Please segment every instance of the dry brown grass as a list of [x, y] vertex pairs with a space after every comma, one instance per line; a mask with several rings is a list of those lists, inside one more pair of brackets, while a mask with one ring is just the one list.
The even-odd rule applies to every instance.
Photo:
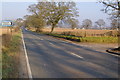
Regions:
[[[90, 29], [86, 30], [80, 29], [73, 29], [75, 30], [64, 28], [55, 28], [53, 33], [62, 34], [70, 35], [81, 36], [117, 36], [117, 31], [115, 30], [96, 30]], [[51, 29], [49, 28], [44, 28], [43, 31], [46, 32], [50, 32]]]
[[2, 34], [2, 29], [0, 27], [0, 37]]
[[2, 77], [5, 78], [18, 78], [19, 74], [18, 72], [19, 70], [18, 71], [19, 67], [19, 57], [20, 47], [19, 48], [20, 45], [21, 36], [20, 38], [20, 33], [19, 29], [16, 33], [15, 30], [17, 28], [12, 29], [13, 31], [11, 36], [11, 30], [8, 29], [10, 28], [1, 28], [2, 34]]
[[10, 29], [6, 27], [7, 28], [0, 28], [0, 36], [3, 34], [9, 34], [10, 33]]

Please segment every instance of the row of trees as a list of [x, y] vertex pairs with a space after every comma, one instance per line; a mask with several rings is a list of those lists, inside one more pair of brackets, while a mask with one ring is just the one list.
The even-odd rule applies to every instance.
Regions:
[[28, 27], [35, 27], [37, 32], [39, 32], [44, 26], [49, 25], [51, 26], [51, 31], [52, 33], [54, 29], [57, 25], [57, 24], [62, 22], [63, 23], [69, 23], [73, 29], [75, 27], [78, 21], [76, 18], [78, 15], [79, 17], [78, 12], [76, 6], [77, 5], [73, 2], [49, 2], [45, 1], [47, 2], [39, 2], [36, 4], [31, 5], [28, 7], [28, 11], [32, 13], [32, 15], [27, 15], [23, 18], [25, 18], [24, 25]]
[[[102, 19], [100, 19], [96, 21], [94, 26], [93, 27], [93, 22], [89, 19], [87, 19], [83, 20], [82, 24], [80, 27], [78, 20], [73, 19], [69, 19], [69, 21], [68, 22], [64, 22], [64, 23], [68, 23], [69, 27], [69, 28], [73, 29], [77, 28], [88, 29], [92, 29], [90, 28], [95, 29], [109, 29], [115, 30], [113, 29], [118, 29], [118, 23], [117, 19], [113, 19], [111, 22], [111, 27], [109, 27], [107, 28], [106, 25], [105, 21]], [[40, 20], [39, 22], [40, 18], [35, 18], [32, 16], [26, 16], [24, 17], [28, 19], [24, 21], [24, 24], [26, 26], [31, 27], [35, 27], [36, 29], [36, 31], [40, 31], [44, 26], [42, 26], [46, 24], [45, 23], [41, 21]], [[23, 24], [20, 23], [23, 23], [23, 19], [21, 18], [19, 18], [16, 20], [17, 26], [22, 26]], [[56, 27], [60, 27], [62, 23], [58, 23], [60, 24], [56, 25]], [[67, 27], [65, 25], [62, 27]], [[31, 20], [34, 19], [33, 21]]]
[[[82, 28], [89, 29], [92, 27], [92, 21], [89, 19], [85, 19], [82, 24]], [[100, 19], [94, 23], [97, 25], [94, 27], [99, 27], [99, 29], [103, 29], [101, 28], [105, 26], [105, 21], [102, 19]]]
[[[71, 27], [73, 29], [77, 28], [79, 25], [78, 26], [79, 22], [79, 21], [75, 18], [79, 16], [78, 13], [76, 6], [77, 5], [73, 2], [49, 2], [45, 1], [47, 2], [39, 2], [36, 4], [31, 5], [28, 7], [28, 11], [32, 13], [32, 15], [27, 15], [23, 17], [25, 18], [24, 25], [28, 27], [32, 27], [36, 28], [36, 31], [39, 32], [44, 26], [48, 25], [52, 26], [51, 28], [51, 32], [53, 31], [55, 27], [60, 26], [57, 24], [61, 23], [59, 24], [65, 23], [63, 24], [68, 24], [70, 28]], [[85, 19], [82, 23], [82, 24], [81, 28], [88, 29], [92, 28], [101, 29], [105, 29], [105, 27], [104, 27], [106, 23], [105, 22], [103, 19], [99, 19], [99, 20], [95, 22], [95, 26], [92, 26], [92, 21], [89, 19]], [[112, 15], [111, 20], [111, 29], [116, 29], [118, 28], [117, 24], [118, 26], [118, 22], [116, 18], [114, 18], [112, 17], [116, 15]], [[19, 22], [21, 20], [18, 19], [17, 21]], [[106, 3], [104, 2], [103, 2], [104, 4]], [[106, 12], [108, 11], [106, 10], [105, 10]], [[21, 25], [19, 23], [17, 24]], [[104, 9], [103, 10], [104, 12]]]
[[[96, 21], [94, 27], [92, 21], [90, 19], [86, 19], [84, 20], [83, 20], [81, 28], [88, 29], [92, 28], [99, 29], [106, 29], [107, 28], [106, 25], [105, 21], [102, 19], [100, 19]], [[113, 19], [112, 21], [111, 19], [111, 27], [108, 28], [110, 29], [118, 29], [118, 25], [117, 27], [118, 24], [117, 19]]]

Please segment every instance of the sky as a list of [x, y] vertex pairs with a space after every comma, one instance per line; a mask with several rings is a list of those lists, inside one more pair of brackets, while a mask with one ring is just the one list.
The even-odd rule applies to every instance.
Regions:
[[78, 18], [81, 23], [82, 23], [83, 20], [88, 19], [92, 20], [94, 22], [98, 20], [98, 19], [102, 19], [105, 20], [106, 24], [109, 25], [110, 24], [110, 20], [108, 19], [110, 16], [102, 11], [100, 10], [105, 8], [104, 7], [102, 4], [94, 2], [77, 2], [77, 7], [79, 11], [79, 18]]
[[[2, 2], [33, 2], [42, 1], [46, 1], [44, 0], [0, 0]], [[70, 1], [79, 2], [94, 2], [99, 0], [72, 0]], [[67, 2], [71, 0], [48, 0], [48, 1], [61, 2]]]
[[[0, 17], [1, 15], [3, 20], [10, 19], [14, 20], [18, 18], [22, 18], [24, 16], [28, 14], [30, 14], [27, 10], [28, 6], [32, 4], [37, 3], [37, 1], [35, 0], [26, 0], [28, 1], [24, 0], [15, 0], [17, 1], [13, 0], [6, 0], [2, 1], [2, 5], [0, 2]], [[96, 0], [74, 0], [76, 3], [79, 13], [80, 16], [78, 18], [80, 22], [81, 25], [82, 23], [82, 21], [86, 19], [90, 19], [94, 22], [98, 20], [99, 19], [104, 19], [107, 24], [108, 26], [110, 21], [106, 18], [109, 18], [109, 16], [105, 13], [101, 11], [99, 11], [105, 7], [101, 4], [100, 3], [96, 3]], [[66, 1], [68, 0], [64, 0]], [[1, 16], [0, 18], [1, 20]]]

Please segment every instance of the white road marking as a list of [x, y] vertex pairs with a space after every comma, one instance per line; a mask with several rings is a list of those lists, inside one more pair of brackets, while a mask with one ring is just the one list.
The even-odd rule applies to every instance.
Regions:
[[53, 43], [49, 42], [49, 44], [54, 45]]
[[48, 44], [54, 44], [52, 43], [48, 42], [50, 43]]
[[[83, 58], [83, 57], [72, 52], [66, 51], [69, 53], [79, 58]], [[49, 44], [53, 45], [54, 47], [55, 45], [53, 43], [49, 42]]]
[[63, 41], [61, 42], [68, 43], [70, 42]]
[[[63, 41], [61, 42], [69, 43], [79, 46], [87, 47], [91, 47], [92, 48], [94, 46], [83, 45], [79, 45], [75, 43], [71, 43], [70, 41]], [[106, 52], [108, 54], [113, 56], [120, 57], [119, 55], [117, 55]], [[115, 46], [116, 48], [118, 47], [116, 46]]]
[[109, 54], [113, 56], [120, 57], [119, 55], [117, 55], [107, 52]]
[[21, 29], [21, 34], [22, 38], [23, 46], [25, 53], [26, 60], [28, 72], [28, 76], [30, 80], [32, 80], [32, 75], [30, 67], [29, 60], [27, 54], [27, 52], [24, 40], [22, 31]]
[[76, 57], [84, 59], [83, 58], [83, 57], [72, 52], [67, 52], [70, 53], [72, 55], [76, 56]]
[[39, 39], [42, 40], [44, 39]]
[[92, 46], [88, 45], [90, 46], [86, 45], [81, 45], [79, 46], [88, 47], [94, 47]]
[[50, 42], [48, 43], [55, 47], [58, 47], [59, 49], [59, 47]]

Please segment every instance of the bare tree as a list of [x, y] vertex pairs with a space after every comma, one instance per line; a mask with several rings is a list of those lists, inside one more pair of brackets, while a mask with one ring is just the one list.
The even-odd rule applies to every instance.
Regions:
[[111, 14], [116, 13], [113, 15], [111, 15], [115, 18], [117, 18], [118, 26], [119, 31], [118, 32], [118, 46], [117, 50], [120, 50], [120, 0], [100, 0], [100, 3], [104, 4], [106, 7], [106, 8], [102, 10], [109, 14]]
[[102, 28], [105, 24], [105, 21], [103, 19], [99, 19], [99, 20], [95, 22], [99, 27], [101, 30]]
[[82, 28], [88, 29], [92, 27], [92, 21], [89, 19], [85, 19], [82, 24]]
[[70, 29], [74, 29], [78, 27], [79, 21], [78, 20], [73, 18], [69, 18], [69, 19], [62, 21], [67, 24], [72, 28]]
[[116, 18], [120, 17], [120, 0], [100, 0], [100, 2], [104, 4], [106, 7], [103, 9], [102, 9], [104, 12], [109, 14], [110, 15], [114, 16], [114, 18]]
[[117, 19], [113, 19], [111, 22], [111, 29], [118, 29], [118, 24]]

